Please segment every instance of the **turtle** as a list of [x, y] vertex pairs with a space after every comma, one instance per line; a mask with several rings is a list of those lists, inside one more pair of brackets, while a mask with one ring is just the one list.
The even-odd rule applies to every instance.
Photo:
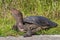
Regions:
[[36, 32], [43, 29], [48, 29], [54, 27], [58, 26], [56, 25], [58, 24], [45, 17], [41, 16], [31, 16], [23, 18], [23, 17], [22, 13], [18, 10], [14, 8], [11, 8], [10, 10], [12, 14], [15, 18], [16, 19], [16, 23], [17, 24], [13, 25], [13, 29], [17, 30], [18, 29], [20, 31], [25, 32], [24, 37], [30, 37], [31, 36]]

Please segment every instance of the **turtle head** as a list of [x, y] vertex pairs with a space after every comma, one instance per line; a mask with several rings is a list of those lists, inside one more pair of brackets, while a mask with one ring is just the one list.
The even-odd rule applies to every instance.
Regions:
[[21, 11], [18, 10], [14, 8], [10, 8], [10, 10], [12, 14], [12, 15], [16, 20], [18, 22], [23, 23], [23, 16], [21, 12]]
[[12, 14], [12, 15], [16, 20], [16, 24], [18, 28], [19, 31], [23, 31], [24, 27], [23, 26], [23, 17], [22, 13], [18, 10], [14, 8], [10, 8], [10, 10]]

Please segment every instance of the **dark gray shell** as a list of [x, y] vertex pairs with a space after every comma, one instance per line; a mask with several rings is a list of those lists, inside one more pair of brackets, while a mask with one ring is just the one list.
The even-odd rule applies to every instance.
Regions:
[[57, 26], [57, 24], [56, 23], [51, 21], [48, 19], [42, 16], [32, 16], [24, 18], [24, 23], [32, 23], [37, 25], [48, 26]]

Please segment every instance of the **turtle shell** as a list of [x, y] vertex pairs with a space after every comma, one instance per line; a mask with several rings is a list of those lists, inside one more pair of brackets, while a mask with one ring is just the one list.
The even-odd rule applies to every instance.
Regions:
[[42, 26], [56, 26], [58, 25], [54, 22], [53, 22], [47, 18], [42, 16], [30, 16], [25, 18], [24, 19], [24, 23], [30, 23]]

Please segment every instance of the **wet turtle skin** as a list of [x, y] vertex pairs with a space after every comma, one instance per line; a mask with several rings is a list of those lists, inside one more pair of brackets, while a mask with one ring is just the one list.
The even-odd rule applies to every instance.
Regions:
[[25, 32], [24, 37], [29, 37], [35, 34], [37, 31], [49, 29], [48, 26], [42, 26], [34, 24], [27, 24], [27, 22], [24, 26], [25, 29], [24, 29], [26, 33]]

